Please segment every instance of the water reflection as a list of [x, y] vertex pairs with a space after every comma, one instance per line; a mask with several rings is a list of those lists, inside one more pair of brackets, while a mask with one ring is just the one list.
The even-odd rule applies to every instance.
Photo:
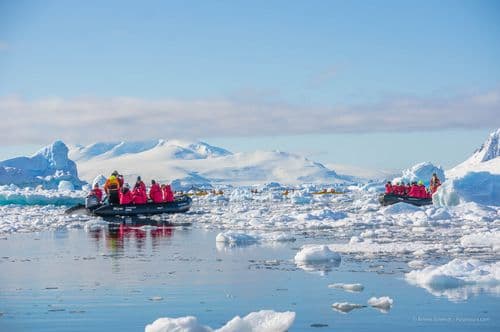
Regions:
[[109, 223], [107, 228], [92, 230], [88, 232], [90, 238], [95, 244], [97, 250], [105, 249], [110, 256], [117, 257], [123, 256], [127, 251], [127, 255], [136, 254], [142, 255], [148, 252], [158, 252], [160, 245], [164, 244], [165, 240], [171, 238], [174, 233], [174, 226], [164, 225], [157, 226], [157, 221], [153, 220], [147, 220], [141, 219], [140, 223]]

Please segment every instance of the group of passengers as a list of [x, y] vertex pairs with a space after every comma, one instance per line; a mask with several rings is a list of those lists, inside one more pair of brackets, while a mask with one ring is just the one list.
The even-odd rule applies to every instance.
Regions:
[[401, 196], [405, 196], [417, 198], [431, 198], [432, 196], [437, 190], [441, 183], [436, 173], [433, 173], [430, 183], [429, 189], [426, 188], [422, 180], [412, 182], [410, 185], [409, 181], [406, 185], [403, 181], [397, 183], [393, 185], [389, 180], [385, 186], [385, 194], [389, 194]]
[[[160, 186], [155, 180], [151, 180], [151, 185], [148, 193], [145, 183], [144, 183], [139, 175], [133, 188], [130, 188], [129, 184], [124, 182], [124, 178], [115, 170], [107, 180], [103, 188], [108, 198], [109, 204], [146, 204], [149, 200], [154, 203], [171, 202], [175, 199], [174, 194], [169, 184], [163, 184]], [[100, 203], [102, 202], [103, 196], [103, 191], [99, 188], [99, 184], [95, 183], [89, 195], [95, 195]]]

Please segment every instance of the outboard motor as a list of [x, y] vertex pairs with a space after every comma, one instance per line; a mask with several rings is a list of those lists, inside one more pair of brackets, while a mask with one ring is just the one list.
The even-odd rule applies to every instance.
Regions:
[[88, 197], [87, 195], [85, 202], [85, 206], [87, 209], [95, 207], [99, 205], [99, 203], [98, 198], [94, 195], [89, 195]]

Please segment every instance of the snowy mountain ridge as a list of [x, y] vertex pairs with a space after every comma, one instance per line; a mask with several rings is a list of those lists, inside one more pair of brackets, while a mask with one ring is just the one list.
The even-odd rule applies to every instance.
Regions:
[[77, 162], [80, 173], [84, 179], [90, 182], [99, 174], [108, 175], [112, 170], [116, 169], [124, 175], [127, 181], [135, 181], [135, 177], [140, 175], [145, 179], [155, 179], [159, 181], [174, 181], [179, 186], [195, 185], [200, 186], [208, 186], [219, 184], [247, 185], [275, 181], [286, 184], [311, 183], [331, 183], [348, 182], [349, 178], [340, 176], [334, 171], [321, 164], [291, 153], [279, 151], [258, 151], [247, 153], [233, 153], [222, 148], [213, 146], [204, 142], [195, 142], [160, 139], [142, 142], [95, 143], [88, 146], [74, 146], [70, 148], [69, 156]]
[[198, 142], [194, 143], [186, 141], [176, 140], [169, 140], [159, 139], [157, 140], [152, 140], [133, 142], [122, 141], [120, 142], [99, 142], [84, 146], [81, 145], [71, 146], [69, 155], [71, 159], [77, 162], [83, 160], [88, 160], [96, 158], [103, 159], [109, 159], [129, 154], [135, 154], [145, 152], [154, 149], [161, 149], [168, 155], [177, 159], [203, 159], [228, 155], [233, 154], [224, 149], [210, 145], [204, 142]]

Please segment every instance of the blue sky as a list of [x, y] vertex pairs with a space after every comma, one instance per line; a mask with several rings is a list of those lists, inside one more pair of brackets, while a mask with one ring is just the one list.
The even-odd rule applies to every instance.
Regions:
[[[15, 151], [26, 151], [59, 138], [70, 143], [88, 143], [99, 140], [168, 137], [202, 138], [234, 150], [283, 149], [300, 152], [321, 161], [390, 168], [406, 167], [416, 160], [428, 160], [448, 166], [467, 157], [486, 137], [487, 133], [500, 124], [500, 74], [500, 3], [496, 1], [215, 1], [105, 1], [0, 1], [0, 112], [3, 117], [11, 117], [0, 129], [0, 157], [8, 157]], [[389, 147], [397, 152], [397, 159], [392, 153], [354, 156], [336, 142], [348, 142], [354, 147]], [[440, 140], [440, 153], [428, 153], [420, 146], [430, 137]], [[121, 126], [115, 132], [109, 122]]]

